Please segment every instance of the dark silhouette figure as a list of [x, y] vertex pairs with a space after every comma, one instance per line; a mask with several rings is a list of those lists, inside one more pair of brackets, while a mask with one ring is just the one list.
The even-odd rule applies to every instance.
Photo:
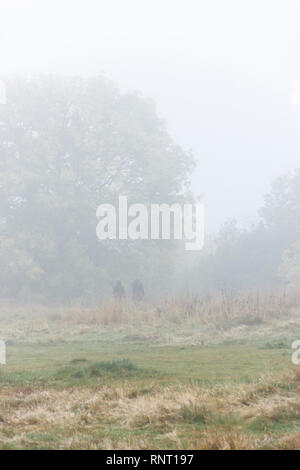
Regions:
[[140, 280], [136, 280], [131, 283], [132, 292], [132, 297], [134, 301], [141, 301], [144, 299], [145, 295], [144, 287], [141, 281]]
[[114, 285], [113, 290], [113, 295], [115, 300], [118, 301], [122, 301], [125, 297], [125, 290], [121, 281], [120, 280]]

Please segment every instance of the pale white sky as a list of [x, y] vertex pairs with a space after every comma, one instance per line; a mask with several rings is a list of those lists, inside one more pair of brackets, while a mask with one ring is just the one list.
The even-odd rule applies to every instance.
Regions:
[[198, 161], [198, 168], [193, 180], [193, 188], [205, 197], [208, 231], [216, 230], [228, 217], [235, 217], [244, 225], [253, 220], [272, 179], [300, 165], [300, 104], [292, 104], [293, 85], [300, 77], [300, 2], [296, 0], [48, 0], [0, 0], [0, 75], [53, 73], [90, 75], [102, 72], [117, 82], [122, 90], [140, 90], [143, 95], [152, 97], [157, 103], [159, 114], [167, 121], [168, 127], [175, 140], [186, 148], [192, 149]]

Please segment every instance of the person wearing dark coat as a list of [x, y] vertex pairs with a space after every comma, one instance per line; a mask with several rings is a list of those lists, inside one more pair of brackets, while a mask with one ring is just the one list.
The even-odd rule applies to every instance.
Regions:
[[113, 289], [113, 295], [115, 300], [117, 301], [121, 301], [125, 298], [126, 294], [125, 295], [125, 290], [121, 281], [119, 279], [114, 286]]
[[134, 301], [141, 301], [143, 300], [145, 296], [145, 292], [144, 287], [141, 281], [137, 279], [138, 280], [133, 281], [131, 285], [132, 291], [132, 297]]

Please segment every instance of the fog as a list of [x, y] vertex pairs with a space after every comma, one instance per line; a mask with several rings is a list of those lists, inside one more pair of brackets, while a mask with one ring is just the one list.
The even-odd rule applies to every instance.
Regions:
[[0, 450], [108, 450], [97, 454], [100, 465], [125, 465], [141, 469], [145, 463], [199, 466], [197, 450], [291, 450], [300, 448], [300, 59], [300, 0], [0, 0]]
[[[240, 289], [273, 287], [298, 280], [298, 227], [295, 215], [299, 202], [300, 102], [299, 22], [300, 6], [296, 1], [256, 1], [243, 3], [236, 1], [163, 1], [74, 1], [2, 0], [0, 17], [1, 65], [0, 77], [7, 86], [6, 102], [0, 107], [1, 205], [2, 262], [8, 270], [2, 273], [2, 295], [49, 298], [63, 300], [110, 293], [118, 278], [143, 278], [153, 295], [168, 289], [199, 292], [225, 285]], [[135, 233], [136, 243], [101, 243], [95, 236], [97, 206], [102, 203], [116, 203], [121, 194], [128, 196], [128, 203], [167, 204], [201, 200], [205, 208], [205, 246], [201, 253], [186, 254], [175, 244], [146, 243], [146, 239]], [[143, 225], [143, 232], [148, 238], [149, 223]], [[117, 237], [112, 226], [110, 242]], [[197, 246], [203, 240], [199, 229]], [[15, 261], [7, 260], [7, 251]]]
[[159, 115], [166, 121], [169, 130], [175, 141], [194, 153], [198, 166], [192, 178], [194, 191], [203, 195], [206, 208], [206, 228], [208, 233], [216, 232], [228, 218], [236, 218], [242, 226], [248, 226], [257, 219], [257, 211], [274, 178], [292, 170], [299, 164], [300, 136], [300, 106], [293, 97], [300, 75], [299, 51], [300, 35], [299, 24], [300, 6], [298, 1], [256, 0], [247, 2], [233, 1], [190, 1], [100, 0], [0, 0], [0, 76], [52, 74], [93, 76], [101, 72], [117, 83], [121, 90], [138, 90], [143, 96], [152, 98], [156, 102]]

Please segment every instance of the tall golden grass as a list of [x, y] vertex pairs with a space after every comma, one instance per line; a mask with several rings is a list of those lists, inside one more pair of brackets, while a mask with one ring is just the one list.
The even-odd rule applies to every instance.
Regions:
[[270, 292], [262, 294], [257, 292], [237, 293], [229, 291], [222, 291], [216, 294], [196, 295], [174, 297], [154, 303], [146, 302], [135, 303], [126, 301], [122, 302], [117, 302], [111, 299], [101, 303], [100, 305], [93, 309], [78, 305], [65, 309], [50, 311], [49, 319], [79, 324], [112, 325], [132, 325], [147, 324], [155, 326], [166, 323], [179, 324], [192, 324], [200, 322], [204, 324], [224, 325], [233, 323], [249, 325], [270, 322], [275, 319], [287, 317], [291, 313], [300, 309], [300, 297], [298, 292], [294, 291], [288, 292], [284, 291]]
[[22, 324], [30, 319], [34, 319], [35, 327], [45, 328], [47, 324], [53, 323], [64, 324], [64, 326], [86, 326], [131, 325], [135, 326], [146, 325], [157, 327], [170, 324], [177, 325], [211, 325], [223, 327], [243, 324], [248, 326], [271, 322], [278, 319], [284, 319], [300, 311], [300, 291], [295, 290], [291, 291], [255, 292], [236, 292], [223, 290], [217, 293], [201, 295], [174, 296], [157, 302], [119, 302], [109, 299], [94, 307], [88, 307], [83, 303], [75, 303], [71, 305], [57, 307], [44, 305], [14, 305], [0, 304], [0, 320]]

